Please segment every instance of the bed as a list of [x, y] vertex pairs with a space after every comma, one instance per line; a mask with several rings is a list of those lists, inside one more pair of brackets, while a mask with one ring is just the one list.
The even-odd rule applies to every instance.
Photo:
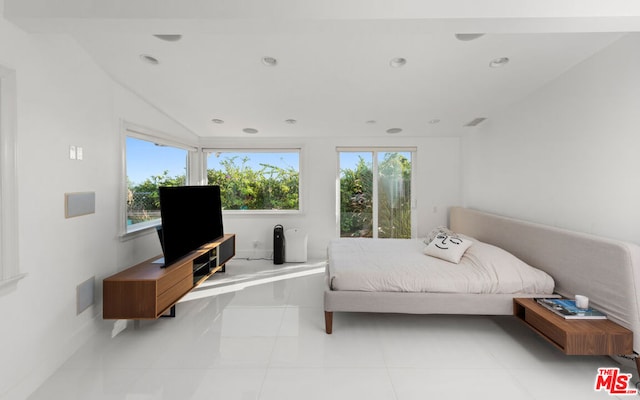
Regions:
[[[633, 244], [570, 231], [465, 208], [454, 207], [450, 209], [449, 228], [463, 237], [503, 249], [529, 265], [551, 276], [554, 284], [552, 291], [558, 295], [572, 298], [576, 294], [588, 295], [592, 304], [607, 314], [609, 319], [633, 331], [634, 353], [640, 353], [640, 308], [639, 304], [640, 272], [640, 247]], [[332, 273], [332, 264], [340, 264], [342, 256], [328, 261], [324, 296], [325, 328], [328, 335], [333, 331], [333, 312], [361, 312], [430, 314], [513, 315], [513, 297], [537, 297], [541, 293], [536, 289], [530, 292], [502, 293], [487, 291], [474, 293], [420, 291], [394, 291], [370, 285], [368, 278], [358, 287], [356, 270], [346, 281]], [[392, 262], [398, 251], [407, 252], [401, 247], [394, 249], [393, 243], [382, 244], [388, 239], [381, 239], [378, 244], [385, 246], [376, 257]], [[336, 247], [342, 242], [358, 239], [343, 239], [331, 243], [329, 253], [336, 255]], [[405, 240], [405, 245], [412, 242], [417, 246], [425, 246], [412, 240]], [[356, 256], [362, 251], [356, 250], [347, 257]]]

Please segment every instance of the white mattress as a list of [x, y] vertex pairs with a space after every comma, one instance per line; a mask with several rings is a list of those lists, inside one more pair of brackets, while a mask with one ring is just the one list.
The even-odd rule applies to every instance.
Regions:
[[332, 240], [328, 248], [330, 285], [332, 290], [398, 292], [468, 293], [477, 294], [489, 293], [500, 294], [524, 293], [531, 294], [553, 294], [554, 281], [548, 274], [530, 266], [503, 250], [491, 245], [474, 240], [472, 246], [466, 251], [459, 265], [423, 254], [425, 245], [422, 240], [406, 239], [380, 239], [346, 238]]

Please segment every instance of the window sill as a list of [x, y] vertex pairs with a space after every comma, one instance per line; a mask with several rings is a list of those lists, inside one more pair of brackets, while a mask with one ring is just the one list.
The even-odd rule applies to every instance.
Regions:
[[[120, 235], [120, 241], [124, 242], [130, 240], [143, 236], [154, 233], [157, 227], [161, 225], [161, 220], [157, 220], [149, 221], [144, 223], [140, 223], [130, 227], [126, 232]], [[304, 214], [302, 210], [223, 210], [223, 215], [234, 216], [241, 216], [254, 217], [258, 215], [273, 216], [292, 215], [299, 216]]]
[[245, 215], [249, 216], [262, 215], [301, 215], [304, 213], [300, 210], [223, 210], [223, 215]]
[[135, 225], [128, 228], [127, 231], [120, 236], [120, 241], [126, 241], [150, 234], [156, 231], [156, 227], [160, 226], [161, 223], [160, 220], [155, 220], [141, 223]]

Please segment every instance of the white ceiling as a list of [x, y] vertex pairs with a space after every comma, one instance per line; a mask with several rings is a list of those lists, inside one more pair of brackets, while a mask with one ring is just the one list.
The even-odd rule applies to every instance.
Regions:
[[[81, 0], [5, 0], [5, 17], [33, 32], [62, 32], [72, 34], [108, 74], [197, 135], [204, 137], [247, 137], [242, 128], [256, 128], [260, 137], [291, 136], [386, 136], [389, 128], [403, 128], [402, 136], [458, 135], [465, 131], [463, 125], [477, 117], [487, 117], [531, 93], [621, 37], [625, 31], [637, 30], [639, 10], [637, 5], [629, 9], [556, 9], [556, 13], [505, 7], [504, 0], [488, 1], [502, 13], [485, 9], [474, 16], [466, 7], [464, 13], [448, 8], [452, 1], [416, 2], [414, 14], [409, 2], [401, 1], [397, 8], [363, 7], [360, 0], [336, 2], [339, 6], [318, 7], [317, 1], [306, 8], [291, 0], [230, 1], [181, 0], [181, 7], [136, 7], [142, 2], [105, 1], [99, 6], [81, 6]], [[461, 41], [454, 37], [456, 32], [489, 32], [474, 41]], [[180, 41], [169, 42], [154, 38], [153, 34], [183, 34]], [[508, 56], [510, 63], [502, 68], [489, 68], [491, 59]], [[405, 67], [393, 68], [389, 62], [396, 56], [407, 59]], [[150, 55], [161, 61], [157, 66], [142, 62], [140, 54]], [[277, 58], [275, 68], [261, 63], [264, 56]], [[430, 10], [422, 8], [425, 3], [441, 6]], [[297, 119], [297, 124], [285, 124], [286, 119]], [[224, 120], [223, 124], [212, 123], [212, 119]], [[436, 17], [424, 16], [431, 11]], [[526, 17], [528, 12], [539, 17]]]

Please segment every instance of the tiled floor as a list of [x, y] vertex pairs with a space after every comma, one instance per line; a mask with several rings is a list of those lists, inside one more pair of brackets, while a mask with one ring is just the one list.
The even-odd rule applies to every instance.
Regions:
[[[114, 336], [112, 321], [99, 322], [104, 329], [85, 345], [31, 396], [30, 400], [75, 399], [89, 400], [108, 399], [144, 400], [159, 399], [239, 399], [243, 400], [332, 399], [402, 400], [421, 399], [581, 399], [616, 399], [607, 393], [593, 391], [597, 367], [622, 367], [607, 357], [566, 357], [512, 317], [391, 315], [335, 313], [333, 335], [325, 335], [322, 304], [323, 263], [275, 266], [268, 261], [231, 260], [225, 274], [217, 274], [177, 306], [177, 317], [132, 324]], [[622, 366], [623, 372], [632, 372], [637, 383], [636, 371]], [[628, 399], [636, 396], [619, 396]]]

